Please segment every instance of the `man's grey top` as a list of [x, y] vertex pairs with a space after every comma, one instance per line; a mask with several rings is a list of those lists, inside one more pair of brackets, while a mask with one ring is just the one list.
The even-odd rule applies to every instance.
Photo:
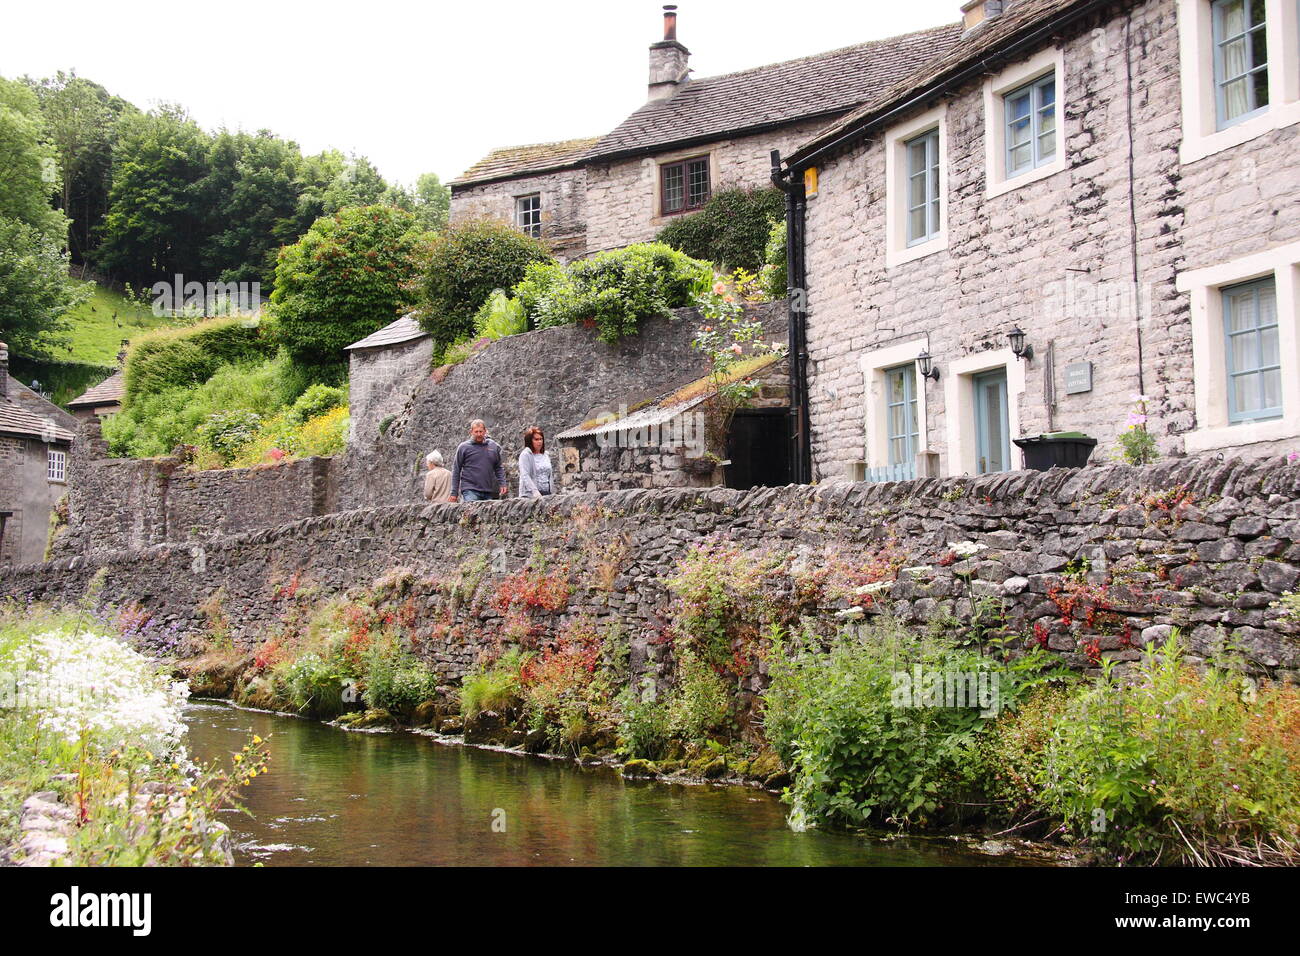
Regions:
[[463, 488], [487, 494], [497, 494], [507, 483], [501, 456], [501, 447], [489, 437], [480, 443], [468, 439], [459, 445], [454, 456], [450, 492], [453, 497], [460, 497]]
[[548, 455], [544, 452], [539, 454], [526, 448], [521, 451], [519, 459], [519, 497], [533, 497], [538, 494], [549, 495], [553, 492], [552, 479], [552, 465]]

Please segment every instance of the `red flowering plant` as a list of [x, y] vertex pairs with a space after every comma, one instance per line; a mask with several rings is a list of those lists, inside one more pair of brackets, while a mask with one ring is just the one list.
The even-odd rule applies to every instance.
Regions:
[[519, 671], [519, 683], [524, 709], [530, 730], [544, 731], [552, 744], [577, 749], [580, 741], [589, 734], [614, 727], [614, 714], [610, 702], [614, 696], [614, 683], [610, 669], [603, 666], [606, 656], [606, 640], [590, 619], [578, 618], [570, 621], [555, 641], [538, 654], [525, 656]]

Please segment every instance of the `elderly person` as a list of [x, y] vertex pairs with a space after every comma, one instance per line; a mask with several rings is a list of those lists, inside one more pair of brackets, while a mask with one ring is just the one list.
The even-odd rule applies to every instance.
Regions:
[[443, 458], [440, 451], [436, 449], [426, 456], [427, 471], [424, 478], [423, 493], [425, 500], [433, 502], [446, 502], [450, 500], [451, 474], [449, 470], [445, 468]]
[[552, 464], [545, 450], [545, 440], [543, 432], [539, 427], [534, 426], [525, 430], [523, 437], [524, 445], [519, 457], [519, 498], [526, 498], [548, 496], [554, 493]]
[[455, 453], [451, 475], [450, 502], [465, 501], [489, 500], [508, 495], [508, 486], [503, 466], [500, 446], [493, 440], [487, 437], [487, 428], [482, 420], [476, 419], [470, 423], [470, 438], [459, 445]]

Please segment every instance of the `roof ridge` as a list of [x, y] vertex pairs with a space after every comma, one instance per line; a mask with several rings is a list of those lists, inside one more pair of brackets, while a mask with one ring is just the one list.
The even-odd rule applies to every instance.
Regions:
[[721, 74], [715, 74], [690, 80], [691, 83], [743, 76], [771, 69], [790, 66], [809, 61], [883, 44], [910, 39], [927, 34], [948, 31], [961, 27], [961, 20], [907, 33], [848, 45], [820, 52]]

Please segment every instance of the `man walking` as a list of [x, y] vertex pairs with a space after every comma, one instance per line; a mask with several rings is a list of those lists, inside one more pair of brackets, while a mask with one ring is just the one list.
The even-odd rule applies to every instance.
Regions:
[[508, 496], [508, 486], [502, 462], [500, 446], [487, 436], [487, 428], [482, 420], [477, 419], [470, 423], [470, 439], [461, 443], [455, 452], [451, 477], [450, 502], [488, 500]]

